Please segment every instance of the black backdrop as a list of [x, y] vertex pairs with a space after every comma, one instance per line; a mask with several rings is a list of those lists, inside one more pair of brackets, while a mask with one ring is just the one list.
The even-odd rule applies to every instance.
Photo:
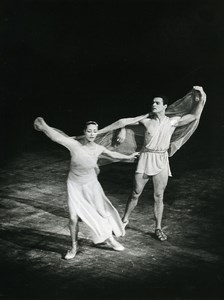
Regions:
[[1, 81], [0, 88], [1, 110], [1, 153], [3, 160], [29, 148], [37, 136], [32, 126], [33, 119], [37, 116], [42, 116], [52, 125], [72, 134], [81, 134], [83, 121], [95, 119], [102, 127], [122, 117], [139, 115], [148, 111], [152, 97], [158, 92], [167, 95], [171, 102], [183, 96], [195, 85], [202, 85], [208, 94], [208, 101], [201, 121], [200, 136], [223, 136], [223, 83], [224, 23], [223, 19], [224, 7], [221, 1], [150, 0], [146, 1], [139, 0], [101, 1], [43, 0], [1, 1], [0, 7], [1, 25], [0, 29], [1, 43], [0, 68]]

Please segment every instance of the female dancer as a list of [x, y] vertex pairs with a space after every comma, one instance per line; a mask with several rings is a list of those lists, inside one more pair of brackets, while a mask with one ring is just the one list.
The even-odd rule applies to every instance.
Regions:
[[124, 235], [125, 233], [123, 224], [117, 211], [106, 196], [97, 178], [99, 171], [97, 163], [98, 157], [102, 154], [118, 160], [132, 160], [140, 154], [136, 152], [130, 155], [126, 155], [106, 149], [104, 146], [99, 145], [94, 142], [98, 132], [98, 126], [96, 122], [92, 121], [87, 122], [84, 131], [84, 139], [82, 143], [58, 130], [47, 125], [43, 118], [39, 117], [34, 121], [34, 128], [46, 134], [51, 140], [64, 146], [70, 151], [71, 157], [70, 171], [67, 180], [68, 204], [70, 220], [69, 225], [71, 235], [72, 245], [71, 250], [68, 250], [64, 259], [71, 259], [75, 257], [78, 249], [78, 220], [79, 218], [89, 226], [94, 244], [105, 242], [117, 251], [123, 251], [124, 247], [114, 239], [113, 234], [118, 237]]

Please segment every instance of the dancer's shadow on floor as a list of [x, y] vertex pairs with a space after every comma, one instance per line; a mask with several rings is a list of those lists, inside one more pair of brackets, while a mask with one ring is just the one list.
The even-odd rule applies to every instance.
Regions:
[[[42, 201], [40, 202], [23, 198], [13, 196], [5, 195], [5, 196], [7, 199], [16, 201], [17, 203], [21, 203], [32, 207], [36, 209], [39, 209], [56, 216], [57, 217], [69, 218], [68, 217], [68, 209], [64, 207], [58, 207], [54, 205], [56, 204], [50, 204], [46, 201], [47, 202]], [[47, 199], [47, 196], [46, 197]]]
[[129, 231], [134, 231], [138, 233], [136, 234], [141, 234], [153, 236], [154, 233], [149, 231], [147, 231], [143, 229], [142, 229], [139, 227], [133, 226], [129, 224], [128, 224], [125, 229], [126, 233]]
[[70, 237], [62, 234], [43, 231], [39, 231], [34, 229], [26, 228], [22, 228], [11, 226], [7, 228], [5, 227], [0, 228], [0, 238], [6, 241], [23, 248], [28, 249], [35, 249], [52, 252], [58, 253], [62, 255], [65, 251], [66, 245], [70, 245]]
[[148, 236], [153, 239], [153, 240], [158, 241], [160, 242], [156, 236], [154, 231], [148, 231], [138, 228], [140, 227], [133, 226], [128, 224], [126, 228], [126, 234], [130, 229], [130, 231], [134, 231], [138, 234], [142, 234]]
[[[0, 227], [0, 239], [9, 243], [14, 244], [16, 249], [23, 251], [21, 252], [32, 250], [39, 250], [43, 251], [56, 253], [60, 254], [63, 260], [67, 251], [71, 246], [71, 237], [72, 236], [58, 233], [35, 230], [35, 229], [15, 227], [14, 225], [9, 227]], [[79, 249], [77, 255], [85, 251], [82, 249], [88, 247], [98, 248], [106, 250], [113, 250], [105, 243], [95, 245], [91, 240], [83, 238], [79, 238]]]

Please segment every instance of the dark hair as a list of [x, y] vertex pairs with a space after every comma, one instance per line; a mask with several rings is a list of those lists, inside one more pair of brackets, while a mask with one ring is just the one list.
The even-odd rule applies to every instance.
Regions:
[[98, 128], [98, 124], [94, 121], [88, 121], [85, 123], [84, 130], [86, 130], [89, 124], [90, 126], [91, 124], [97, 126]]
[[153, 98], [153, 99], [156, 98], [162, 98], [163, 102], [163, 105], [168, 105], [169, 101], [169, 100], [165, 95], [161, 94], [156, 94]]

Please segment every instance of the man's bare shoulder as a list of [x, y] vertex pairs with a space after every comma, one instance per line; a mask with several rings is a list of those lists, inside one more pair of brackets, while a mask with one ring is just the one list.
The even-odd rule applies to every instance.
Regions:
[[152, 121], [152, 117], [149, 117], [145, 119], [140, 121], [139, 123], [142, 124], [147, 127]]
[[177, 116], [173, 117], [168, 117], [170, 120], [172, 126], [177, 126], [178, 123], [181, 118], [180, 116]]

